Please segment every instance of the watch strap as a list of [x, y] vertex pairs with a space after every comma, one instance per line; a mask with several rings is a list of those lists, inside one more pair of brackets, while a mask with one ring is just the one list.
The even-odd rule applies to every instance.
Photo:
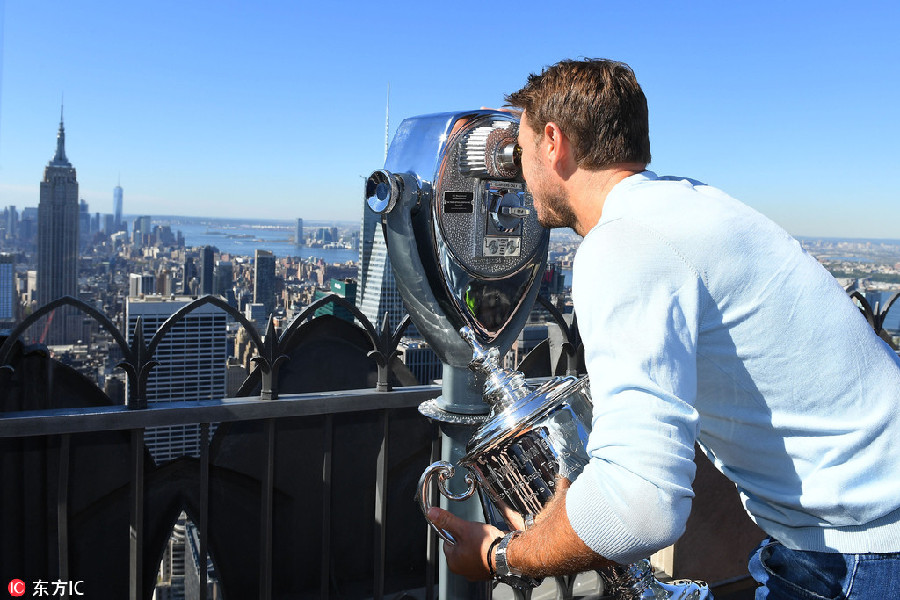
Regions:
[[512, 540], [523, 532], [518, 530], [507, 533], [501, 540], [497, 546], [494, 556], [494, 561], [496, 577], [518, 576], [522, 576], [522, 571], [510, 565], [508, 561], [507, 553], [508, 545]]
[[487, 564], [491, 578], [496, 578], [497, 574], [494, 567], [493, 563], [492, 558], [494, 554], [494, 550], [498, 544], [503, 540], [503, 536], [499, 536], [493, 540], [488, 549], [486, 557]]

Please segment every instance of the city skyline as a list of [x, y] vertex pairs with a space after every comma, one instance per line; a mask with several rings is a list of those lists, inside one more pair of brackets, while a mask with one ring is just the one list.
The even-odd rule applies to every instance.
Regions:
[[[517, 3], [515, 9], [491, 15], [475, 4], [457, 7], [482, 25], [444, 26], [445, 44], [404, 41], [403, 30], [413, 33], [434, 22], [453, 23], [452, 14], [411, 4], [301, 7], [277, 0], [257, 6], [233, 4], [215, 10], [169, 2], [143, 7], [93, 0], [76, 5], [53, 4], [54, 19], [46, 19], [48, 4], [0, 2], [3, 36], [0, 72], [0, 206], [35, 206], [41, 167], [50, 157], [45, 141], [52, 133], [64, 94], [71, 160], [78, 165], [81, 196], [95, 212], [113, 213], [113, 190], [119, 183], [126, 192], [123, 213], [199, 216], [255, 216], [268, 219], [358, 220], [362, 209], [362, 177], [383, 164], [385, 102], [390, 84], [391, 135], [402, 119], [424, 113], [502, 105], [503, 94], [522, 86], [528, 74], [565, 57], [606, 56], [631, 63], [649, 99], [654, 161], [650, 167], [660, 173], [691, 176], [721, 188], [769, 216], [796, 236], [899, 238], [900, 204], [890, 184], [900, 168], [894, 141], [900, 129], [892, 108], [900, 97], [896, 66], [900, 54], [891, 25], [900, 14], [897, 3], [867, 2], [863, 6], [826, 3], [678, 6], [659, 3], [636, 16], [630, 7], [601, 5], [578, 7], [579, 19], [549, 20], [534, 2]], [[487, 40], [511, 50], [497, 57], [486, 49]], [[385, 24], [386, 39], [372, 38], [373, 24]], [[500, 35], [486, 36], [488, 22]]]

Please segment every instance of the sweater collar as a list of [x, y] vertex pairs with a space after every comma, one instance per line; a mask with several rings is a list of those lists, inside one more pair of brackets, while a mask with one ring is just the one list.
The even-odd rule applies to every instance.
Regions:
[[591, 230], [592, 231], [598, 227], [609, 221], [620, 217], [625, 212], [626, 208], [622, 198], [629, 190], [636, 186], [649, 181], [654, 181], [658, 179], [657, 173], [650, 170], [646, 170], [625, 178], [614, 186], [607, 196], [603, 206], [603, 210], [600, 218], [598, 222]]

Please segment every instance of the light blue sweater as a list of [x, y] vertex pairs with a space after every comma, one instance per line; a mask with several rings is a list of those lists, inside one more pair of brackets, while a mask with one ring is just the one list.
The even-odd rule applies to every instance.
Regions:
[[632, 562], [674, 542], [683, 532], [692, 499], [694, 441], [698, 441], [715, 465], [738, 486], [745, 509], [762, 529], [791, 548], [851, 553], [899, 551], [900, 543], [900, 360], [873, 332], [840, 285], [782, 229], [763, 216], [717, 189], [687, 179], [661, 178], [649, 171], [624, 179], [608, 195], [600, 222], [586, 235], [575, 257], [573, 295], [593, 397], [593, 427], [588, 447], [591, 461], [569, 490], [566, 503], [571, 525], [588, 546], [603, 556], [622, 563]]

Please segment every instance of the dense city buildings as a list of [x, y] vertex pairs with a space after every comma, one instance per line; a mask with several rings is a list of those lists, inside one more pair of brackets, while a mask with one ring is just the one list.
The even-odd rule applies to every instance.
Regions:
[[[44, 177], [40, 184], [40, 198], [38, 208], [37, 254], [37, 298], [40, 305], [64, 296], [78, 297], [79, 218], [78, 185], [75, 169], [66, 157], [64, 124], [61, 116], [57, 138], [56, 152], [44, 171]], [[48, 317], [41, 340], [49, 344], [63, 344], [76, 340], [80, 333], [80, 316], [68, 307], [63, 307]]]
[[[331, 292], [331, 281], [356, 280], [355, 304], [378, 327], [392, 290], [384, 283], [384, 273], [390, 274], [384, 245], [374, 243], [377, 228], [368, 229], [369, 244], [364, 244], [360, 262], [349, 262], [354, 253], [349, 249], [359, 231], [349, 223], [304, 223], [309, 231], [336, 232], [342, 250], [313, 246], [315, 236], [308, 238], [312, 244], [297, 249], [292, 235], [294, 220], [277, 224], [247, 221], [238, 226], [204, 218], [169, 218], [142, 216], [134, 220], [139, 231], [150, 231], [136, 238], [125, 232], [94, 230], [90, 245], [81, 251], [77, 297], [100, 309], [125, 330], [125, 298], [151, 294], [201, 296], [205, 247], [213, 249], [213, 293], [242, 312], [261, 295], [257, 264], [268, 265], [271, 298], [269, 305], [252, 311], [259, 328], [264, 330], [271, 314], [278, 329], [283, 329], [312, 302]], [[849, 240], [800, 240], [804, 247], [838, 277], [842, 286], [860, 290], [874, 307], [886, 308], [894, 291], [900, 289], [900, 244], [883, 241]], [[6, 207], [0, 211], [0, 250], [12, 256], [17, 322], [39, 307], [38, 290], [36, 207]], [[563, 313], [571, 311], [568, 289], [572, 260], [580, 238], [568, 232], [555, 232], [551, 238], [549, 268], [542, 281], [542, 292]], [[106, 378], [120, 376], [114, 360], [103, 356], [109, 340], [103, 340], [104, 333], [91, 334], [85, 327], [98, 328], [83, 318], [74, 320], [72, 341], [92, 342], [89, 336], [100, 335], [99, 346], [86, 349], [86, 355], [102, 356], [103, 366], [91, 359], [89, 375], [102, 387]], [[45, 336], [46, 323], [38, 324], [26, 331], [25, 340], [61, 347], [58, 341]], [[396, 323], [405, 311], [397, 295], [392, 318]], [[550, 318], [548, 310], [537, 309], [531, 320], [538, 323]], [[194, 247], [186, 247], [182, 228], [190, 229]], [[256, 250], [268, 247], [279, 252], [262, 252], [263, 261], [256, 261]], [[363, 299], [366, 283], [372, 284], [369, 304]], [[229, 348], [235, 343], [236, 331], [229, 331]], [[895, 329], [893, 316], [885, 321], [887, 329]], [[415, 331], [410, 328], [406, 334], [415, 342]], [[211, 233], [198, 238], [197, 231]], [[258, 238], [259, 231], [272, 232]]]

